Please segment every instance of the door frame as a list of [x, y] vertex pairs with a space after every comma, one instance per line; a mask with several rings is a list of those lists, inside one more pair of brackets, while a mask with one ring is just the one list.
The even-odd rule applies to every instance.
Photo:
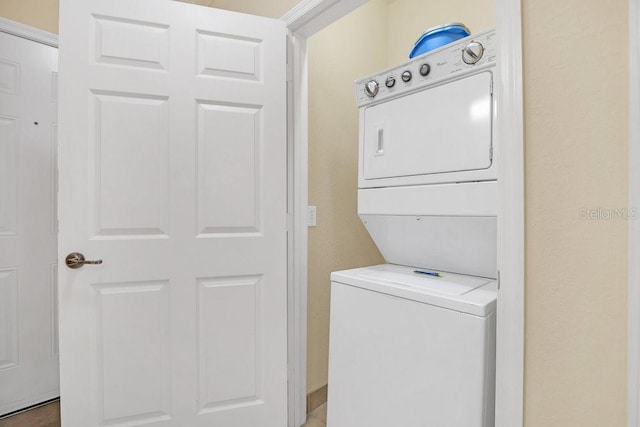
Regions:
[[0, 32], [2, 32], [29, 40], [56, 48], [58, 48], [58, 35], [51, 33], [20, 23], [4, 18], [0, 17]]
[[640, 221], [636, 216], [639, 212], [634, 210], [640, 208], [640, 141], [640, 123], [637, 119], [640, 115], [640, 85], [638, 81], [640, 77], [640, 6], [637, 0], [629, 0], [628, 7], [629, 23], [629, 81], [629, 101], [628, 112], [629, 116], [628, 175], [628, 207], [629, 211], [628, 232], [628, 328], [627, 335], [628, 339], [627, 384], [627, 426], [632, 427], [640, 427], [639, 409], [640, 405], [640, 265], [637, 261], [640, 257]]
[[[501, 160], [498, 167], [500, 203], [498, 211], [498, 262], [499, 282], [509, 284], [499, 288], [497, 322], [496, 427], [515, 427], [523, 425], [524, 370], [524, 300], [525, 296], [524, 239], [524, 141], [523, 116], [521, 0], [496, 0], [496, 28], [499, 35], [498, 50], [499, 57], [496, 80], [497, 106], [499, 121], [497, 125], [497, 154]], [[291, 248], [289, 272], [289, 341], [290, 373], [289, 420], [297, 427], [304, 423], [306, 415], [307, 260], [308, 150], [308, 92], [306, 43], [308, 38], [363, 4], [368, 0], [303, 0], [281, 18], [289, 28], [288, 77], [289, 152], [290, 237]]]

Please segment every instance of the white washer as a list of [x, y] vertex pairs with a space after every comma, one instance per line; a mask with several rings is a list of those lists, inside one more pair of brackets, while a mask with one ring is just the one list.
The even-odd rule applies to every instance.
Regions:
[[485, 427], [494, 425], [495, 338], [496, 280], [447, 273], [442, 277], [432, 277], [416, 274], [413, 268], [387, 264], [332, 273], [328, 423], [328, 427]]

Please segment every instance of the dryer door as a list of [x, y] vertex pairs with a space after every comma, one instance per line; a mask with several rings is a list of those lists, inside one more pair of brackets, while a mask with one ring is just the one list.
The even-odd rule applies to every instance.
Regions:
[[480, 170], [489, 168], [492, 163], [492, 72], [485, 72], [408, 95], [366, 108], [364, 112], [363, 155], [363, 175], [366, 180]]

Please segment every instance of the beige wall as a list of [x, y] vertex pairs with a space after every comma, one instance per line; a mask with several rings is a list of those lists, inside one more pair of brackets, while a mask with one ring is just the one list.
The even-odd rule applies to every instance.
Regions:
[[308, 390], [312, 391], [327, 384], [329, 325], [330, 272], [339, 270], [384, 262], [357, 215], [358, 114], [353, 86], [354, 80], [386, 66], [386, 5], [384, 0], [371, 0], [364, 6], [310, 38], [308, 44], [309, 102], [309, 203], [318, 207], [318, 226], [309, 229], [308, 350]]
[[[210, 5], [213, 7], [245, 13], [274, 18], [279, 18], [299, 3], [299, 0], [212, 0]], [[187, 0], [192, 3], [197, 3], [197, 0]], [[206, 2], [207, 0], [200, 0]]]
[[526, 185], [526, 319], [525, 414], [527, 427], [624, 426], [626, 403], [626, 337], [627, 223], [622, 220], [585, 220], [579, 215], [582, 208], [625, 208], [627, 201], [627, 1], [523, 0]]
[[0, 16], [8, 19], [22, 23], [50, 32], [58, 34], [58, 0], [0, 0]]
[[[618, 208], [626, 206], [627, 138], [627, 2], [603, 2], [523, 0], [526, 165], [526, 311], [525, 416], [527, 427], [618, 426], [625, 425], [626, 349], [626, 222], [619, 220], [585, 220], [579, 215], [582, 208]], [[333, 68], [320, 85], [318, 72], [311, 69], [311, 111], [321, 116], [311, 121], [310, 202], [319, 205], [318, 228], [310, 230], [309, 345], [315, 355], [309, 360], [309, 390], [321, 386], [326, 376], [326, 363], [319, 355], [326, 350], [327, 272], [342, 265], [374, 262], [375, 252], [354, 218], [355, 199], [345, 195], [354, 190], [355, 177], [350, 160], [355, 148], [351, 124], [320, 126], [322, 115], [329, 117], [333, 108], [342, 111], [353, 107], [353, 99], [334, 98], [333, 103], [317, 104], [332, 89], [328, 83], [336, 74]], [[57, 32], [57, 0], [1, 0], [0, 15], [50, 31]], [[244, 0], [239, 10], [278, 17], [298, 0], [263, 1]], [[396, 43], [409, 46], [398, 50], [395, 62], [403, 60], [422, 29], [431, 25], [426, 20]], [[352, 248], [366, 248], [366, 256], [357, 251], [354, 259], [342, 260], [342, 243]], [[484, 29], [484, 23], [472, 24], [471, 17], [456, 15], [441, 21], [465, 21], [475, 30]], [[333, 55], [358, 54], [342, 43], [333, 46]], [[347, 143], [334, 146], [321, 134], [332, 131]], [[312, 50], [332, 48], [319, 39], [311, 42]], [[322, 57], [311, 52], [310, 64], [323, 67]], [[233, 9], [232, 0], [221, 0], [215, 4]], [[359, 231], [343, 235], [338, 232], [352, 227]], [[360, 28], [347, 35], [358, 39]], [[337, 23], [336, 34], [347, 36]], [[378, 70], [376, 55], [369, 64]], [[335, 243], [321, 236], [326, 232]], [[394, 26], [391, 15], [386, 26]]]

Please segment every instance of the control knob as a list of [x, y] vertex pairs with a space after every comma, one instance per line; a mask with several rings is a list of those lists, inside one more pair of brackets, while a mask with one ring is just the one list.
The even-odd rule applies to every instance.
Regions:
[[395, 86], [396, 80], [393, 76], [390, 76], [386, 79], [385, 84], [387, 88], [391, 88]]
[[412, 79], [412, 75], [411, 71], [407, 70], [401, 74], [402, 81], [403, 80], [405, 83], [408, 82]]
[[421, 75], [426, 77], [430, 72], [430, 65], [427, 63], [425, 63], [421, 65], [419, 71]]
[[482, 57], [484, 52], [484, 48], [482, 44], [476, 41], [472, 41], [463, 49], [462, 53], [462, 57], [463, 61], [467, 64], [474, 64], [478, 62]]
[[370, 97], [375, 97], [377, 94], [379, 90], [379, 85], [377, 81], [375, 80], [369, 80], [365, 85], [364, 92]]

